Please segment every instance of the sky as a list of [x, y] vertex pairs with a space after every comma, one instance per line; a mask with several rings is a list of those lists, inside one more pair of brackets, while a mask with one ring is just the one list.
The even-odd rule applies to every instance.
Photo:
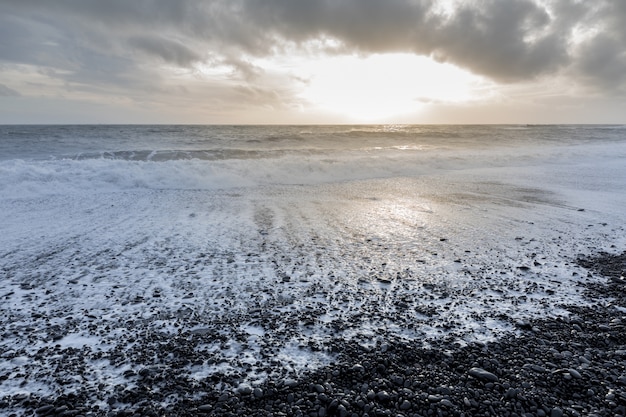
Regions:
[[132, 0], [0, 0], [0, 123], [186, 123], [209, 124], [464, 123], [626, 123], [626, 0]]

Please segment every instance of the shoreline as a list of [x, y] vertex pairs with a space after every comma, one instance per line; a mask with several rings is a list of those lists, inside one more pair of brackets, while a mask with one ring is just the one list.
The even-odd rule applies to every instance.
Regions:
[[[112, 416], [152, 415], [186, 416], [269, 415], [310, 416], [423, 416], [430, 415], [453, 416], [469, 415], [516, 416], [585, 416], [626, 415], [626, 309], [626, 283], [626, 254], [603, 253], [577, 260], [591, 275], [606, 277], [606, 283], [595, 280], [584, 284], [586, 297], [595, 302], [589, 306], [562, 306], [572, 313], [570, 317], [522, 321], [504, 318], [517, 328], [518, 334], [485, 344], [477, 342], [462, 346], [446, 338], [433, 341], [430, 348], [416, 347], [404, 341], [390, 339], [370, 348], [340, 340], [332, 340], [328, 346], [336, 356], [334, 362], [315, 371], [304, 373], [299, 379], [268, 378], [261, 384], [240, 384], [238, 377], [216, 374], [204, 380], [190, 379], [186, 372], [177, 372], [176, 367], [186, 366], [191, 351], [203, 337], [217, 337], [210, 334], [192, 336], [185, 331], [175, 338], [155, 334], [147, 335], [128, 351], [113, 352], [106, 357], [113, 363], [116, 357], [130, 356], [133, 368], [124, 373], [126, 381], [118, 385], [111, 394], [96, 400], [99, 393], [92, 388], [52, 398], [21, 394], [0, 398], [0, 412], [7, 415]], [[56, 369], [40, 370], [51, 377], [66, 370], [80, 375], [81, 353], [68, 347], [65, 352], [44, 352], [40, 354], [57, 354]], [[214, 389], [220, 384], [230, 388]]]

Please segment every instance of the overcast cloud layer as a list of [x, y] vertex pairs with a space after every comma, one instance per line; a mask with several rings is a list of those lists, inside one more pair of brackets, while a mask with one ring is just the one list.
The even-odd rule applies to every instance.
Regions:
[[314, 57], [329, 54], [406, 52], [429, 56], [441, 62], [448, 62], [504, 85], [528, 85], [536, 80], [559, 79], [582, 97], [605, 98], [621, 103], [626, 91], [626, 2], [614, 0], [577, 1], [573, 0], [461, 0], [441, 2], [412, 0], [176, 0], [0, 0], [0, 99], [17, 101], [33, 95], [39, 83], [40, 93], [60, 99], [70, 96], [87, 98], [106, 97], [124, 102], [167, 105], [167, 98], [177, 97], [181, 106], [187, 96], [190, 106], [196, 94], [183, 82], [171, 82], [170, 74], [195, 74], [202, 68], [230, 68], [228, 80], [204, 78], [202, 86], [206, 106], [227, 111], [242, 103], [251, 108], [288, 108], [300, 105], [289, 82], [273, 78], [251, 63], [255, 59], [287, 55], [294, 51]]

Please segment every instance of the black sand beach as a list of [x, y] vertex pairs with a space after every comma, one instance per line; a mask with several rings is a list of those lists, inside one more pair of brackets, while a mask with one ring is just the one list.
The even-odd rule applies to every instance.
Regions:
[[[331, 365], [303, 375], [298, 379], [268, 379], [258, 386], [241, 385], [235, 376], [216, 375], [204, 381], [191, 380], [176, 370], [192, 361], [203, 361], [195, 350], [204, 338], [220, 337], [210, 332], [192, 334], [185, 332], [174, 338], [152, 333], [125, 351], [115, 351], [106, 358], [113, 363], [119, 357], [131, 358], [133, 367], [125, 373], [126, 381], [117, 386], [114, 395], [101, 397], [92, 389], [52, 398], [41, 398], [34, 395], [4, 396], [0, 402], [0, 413], [9, 416], [27, 415], [48, 416], [348, 416], [613, 416], [626, 415], [626, 313], [622, 307], [626, 300], [626, 254], [599, 253], [596, 257], [579, 258], [578, 263], [591, 274], [605, 276], [606, 283], [587, 285], [585, 296], [596, 302], [593, 307], [563, 306], [572, 313], [569, 318], [512, 322], [521, 332], [489, 344], [476, 343], [461, 347], [452, 341], [440, 340], [425, 350], [392, 338], [369, 349], [356, 344], [332, 343], [327, 347], [337, 354], [337, 360]], [[38, 375], [80, 375], [80, 365], [84, 358], [80, 351], [67, 349], [57, 352], [40, 352], [52, 356], [51, 368], [37, 370]]]

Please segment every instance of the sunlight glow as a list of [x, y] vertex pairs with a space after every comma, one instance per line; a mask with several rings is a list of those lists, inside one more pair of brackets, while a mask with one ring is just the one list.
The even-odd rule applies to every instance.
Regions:
[[486, 84], [483, 79], [452, 65], [440, 63], [428, 58], [409, 54], [377, 54], [365, 58], [354, 56], [342, 56], [328, 57], [309, 62], [302, 70], [306, 75], [307, 84], [301, 96], [314, 106], [327, 111], [344, 115], [356, 121], [383, 121], [397, 116], [418, 113], [426, 103], [440, 102], [459, 103], [476, 99]]
[[[351, 123], [405, 123], [423, 115], [436, 106], [455, 105], [478, 102], [493, 96], [496, 89], [492, 82], [450, 64], [438, 62], [428, 57], [411, 54], [376, 54], [365, 56], [330, 54], [325, 49], [339, 47], [330, 40], [325, 40], [318, 45], [309, 44], [310, 50], [305, 53], [295, 50], [269, 58], [245, 57], [239, 61], [239, 66], [224, 62], [211, 65], [198, 65], [195, 72], [187, 75], [189, 83], [195, 82], [200, 91], [203, 84], [219, 81], [233, 90], [255, 84], [263, 84], [266, 89], [257, 93], [273, 96], [274, 101], [267, 105], [273, 108], [297, 108], [300, 115], [323, 115], [326, 119]], [[254, 97], [245, 96], [244, 100], [253, 101]]]

